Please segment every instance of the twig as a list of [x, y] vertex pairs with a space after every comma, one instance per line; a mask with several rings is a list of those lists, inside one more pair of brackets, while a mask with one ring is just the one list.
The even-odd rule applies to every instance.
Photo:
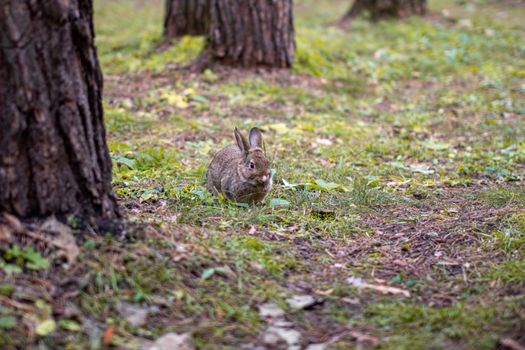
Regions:
[[34, 309], [30, 306], [16, 301], [4, 296], [0, 295], [0, 303], [19, 309], [30, 312], [34, 311], [32, 310]]

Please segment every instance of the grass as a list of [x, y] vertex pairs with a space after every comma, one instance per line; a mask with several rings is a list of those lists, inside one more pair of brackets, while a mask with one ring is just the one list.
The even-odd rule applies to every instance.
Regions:
[[[24, 265], [13, 267], [24, 272], [5, 272], [5, 266], [17, 265], [10, 257], [2, 256], [0, 298], [0, 346], [7, 349], [34, 346], [53, 348], [137, 348], [167, 332], [190, 332], [200, 349], [233, 349], [261, 343], [267, 323], [259, 317], [258, 306], [271, 300], [286, 311], [286, 317], [301, 334], [301, 345], [330, 342], [335, 349], [366, 347], [386, 349], [490, 349], [505, 337], [524, 342], [525, 226], [523, 180], [525, 173], [525, 51], [522, 7], [488, 1], [430, 1], [432, 16], [373, 24], [356, 19], [346, 31], [330, 26], [347, 7], [347, 1], [296, 1], [297, 56], [292, 72], [259, 72], [218, 69], [197, 75], [172, 68], [192, 62], [203, 46], [203, 38], [185, 38], [159, 54], [155, 49], [161, 37], [162, 2], [120, 1], [94, 1], [98, 51], [105, 76], [105, 121], [114, 168], [113, 184], [129, 222], [147, 224], [129, 230], [123, 237], [97, 236], [75, 229], [82, 256], [70, 271], [62, 267], [56, 257], [45, 255], [54, 268], [29, 271]], [[246, 130], [254, 125], [263, 129], [267, 152], [274, 171], [274, 189], [261, 205], [248, 208], [213, 198], [204, 187], [205, 170], [214, 152], [233, 141], [233, 126]], [[396, 287], [410, 292], [410, 297], [353, 287], [344, 281], [351, 276], [360, 277], [372, 285]], [[150, 312], [146, 323], [135, 327], [119, 310], [123, 301]], [[305, 310], [292, 310], [285, 301], [289, 296], [309, 294], [323, 299], [322, 303]], [[57, 327], [41, 336], [34, 330], [51, 319]], [[42, 263], [42, 257], [35, 252], [31, 257]], [[17, 301], [27, 308], [3, 301]]]

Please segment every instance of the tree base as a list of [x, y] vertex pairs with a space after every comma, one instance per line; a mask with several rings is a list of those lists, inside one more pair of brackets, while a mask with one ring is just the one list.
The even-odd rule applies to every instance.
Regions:
[[377, 21], [389, 18], [403, 18], [415, 15], [424, 16], [427, 11], [427, 7], [426, 0], [356, 0], [348, 12], [339, 20], [338, 25], [345, 26], [354, 18], [367, 14], [369, 15], [372, 21]]
[[263, 67], [270, 68], [291, 68], [295, 50], [292, 0], [263, 0], [257, 1], [233, 0], [211, 0], [210, 11], [210, 29], [205, 52], [217, 64], [234, 67], [251, 68]]
[[164, 26], [164, 37], [169, 40], [187, 35], [199, 36], [208, 34], [210, 18], [210, 0], [166, 0], [166, 4]]
[[106, 133], [103, 121], [102, 90], [103, 80], [94, 43], [93, 15], [92, 0], [72, 1], [11, 1], [3, 2], [0, 14], [0, 140], [0, 210], [24, 218], [46, 217], [51, 215], [74, 216], [107, 220], [120, 218], [116, 195], [112, 189], [112, 163], [106, 141]]

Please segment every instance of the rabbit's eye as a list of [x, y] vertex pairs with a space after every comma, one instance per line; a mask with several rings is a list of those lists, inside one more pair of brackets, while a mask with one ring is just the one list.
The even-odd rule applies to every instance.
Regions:
[[253, 169], [255, 168], [255, 165], [253, 161], [250, 161], [249, 166], [252, 170]]

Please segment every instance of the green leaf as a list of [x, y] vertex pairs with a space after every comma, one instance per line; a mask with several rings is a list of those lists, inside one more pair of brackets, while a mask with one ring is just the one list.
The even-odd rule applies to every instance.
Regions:
[[35, 303], [36, 308], [40, 311], [39, 314], [40, 315], [43, 317], [49, 317], [50, 314], [51, 316], [52, 310], [52, 306], [41, 299], [37, 299]]
[[157, 196], [157, 191], [155, 190], [147, 190], [140, 196], [139, 200], [141, 203], [147, 201], [151, 199], [155, 199]]
[[284, 179], [282, 179], [285, 188], [295, 188], [303, 186], [308, 190], [318, 190], [326, 192], [337, 190], [347, 192], [348, 190], [346, 187], [340, 184], [332, 182], [328, 182], [322, 179], [310, 180], [306, 182], [301, 184], [291, 183]]
[[47, 319], [40, 323], [36, 328], [36, 334], [41, 336], [45, 336], [50, 334], [55, 331], [57, 326], [55, 321], [52, 319]]
[[283, 134], [289, 132], [291, 129], [284, 123], [277, 123], [273, 124], [267, 125], [268, 128], [272, 129], [279, 134]]
[[26, 265], [27, 268], [34, 270], [45, 269], [49, 267], [49, 260], [45, 258], [42, 257], [40, 253], [36, 251], [31, 247], [26, 247], [23, 252], [23, 257], [27, 260]]
[[70, 320], [60, 320], [59, 322], [59, 326], [64, 329], [75, 332], [80, 331], [81, 327], [80, 326], [77, 322]]
[[192, 95], [191, 97], [192, 101], [194, 101], [200, 103], [205, 104], [209, 103], [209, 101], [206, 97], [198, 95]]
[[400, 284], [402, 281], [402, 279], [400, 275], [399, 274], [397, 275], [388, 282], [391, 285]]
[[286, 179], [282, 179], [284, 187], [289, 188], [294, 188], [300, 186], [302, 186], [302, 184], [297, 184], [288, 182]]
[[202, 279], [204, 280], [208, 279], [215, 274], [216, 271], [215, 268], [208, 268], [204, 270], [201, 276]]
[[17, 245], [15, 245], [10, 248], [4, 253], [4, 258], [9, 261], [11, 261], [21, 256], [22, 254], [21, 248]]
[[0, 329], [11, 329], [16, 327], [17, 323], [17, 321], [15, 317], [8, 315], [6, 316], [1, 316], [0, 319]]
[[15, 274], [22, 273], [23, 270], [22, 269], [20, 266], [11, 264], [6, 264], [3, 268], [4, 271], [9, 274]]
[[431, 139], [429, 139], [423, 142], [422, 141], [423, 146], [429, 149], [438, 151], [443, 150], [449, 149], [450, 147], [451, 146], [447, 143], [442, 142], [437, 140]]
[[269, 206], [272, 208], [279, 207], [288, 207], [290, 204], [287, 200], [279, 198], [273, 198], [270, 202]]
[[2, 283], [1, 285], [0, 283], [0, 295], [9, 296], [14, 292], [14, 287], [11, 285], [6, 283]]
[[328, 182], [324, 180], [320, 179], [316, 179], [315, 181], [315, 185], [317, 185], [318, 189], [328, 192], [330, 191], [337, 190], [348, 191], [348, 189], [344, 186], [343, 185], [332, 182]]
[[88, 250], [92, 250], [95, 249], [96, 245], [96, 242], [94, 240], [90, 239], [87, 239], [84, 244], [84, 248]]
[[120, 165], [124, 165], [128, 167], [129, 169], [134, 170], [136, 167], [136, 161], [133, 159], [128, 158], [123, 156], [117, 156], [119, 157], [115, 157], [115, 162]]
[[219, 78], [212, 70], [208, 69], [206, 69], [203, 74], [203, 76], [204, 80], [210, 83], [212, 83], [218, 80]]

